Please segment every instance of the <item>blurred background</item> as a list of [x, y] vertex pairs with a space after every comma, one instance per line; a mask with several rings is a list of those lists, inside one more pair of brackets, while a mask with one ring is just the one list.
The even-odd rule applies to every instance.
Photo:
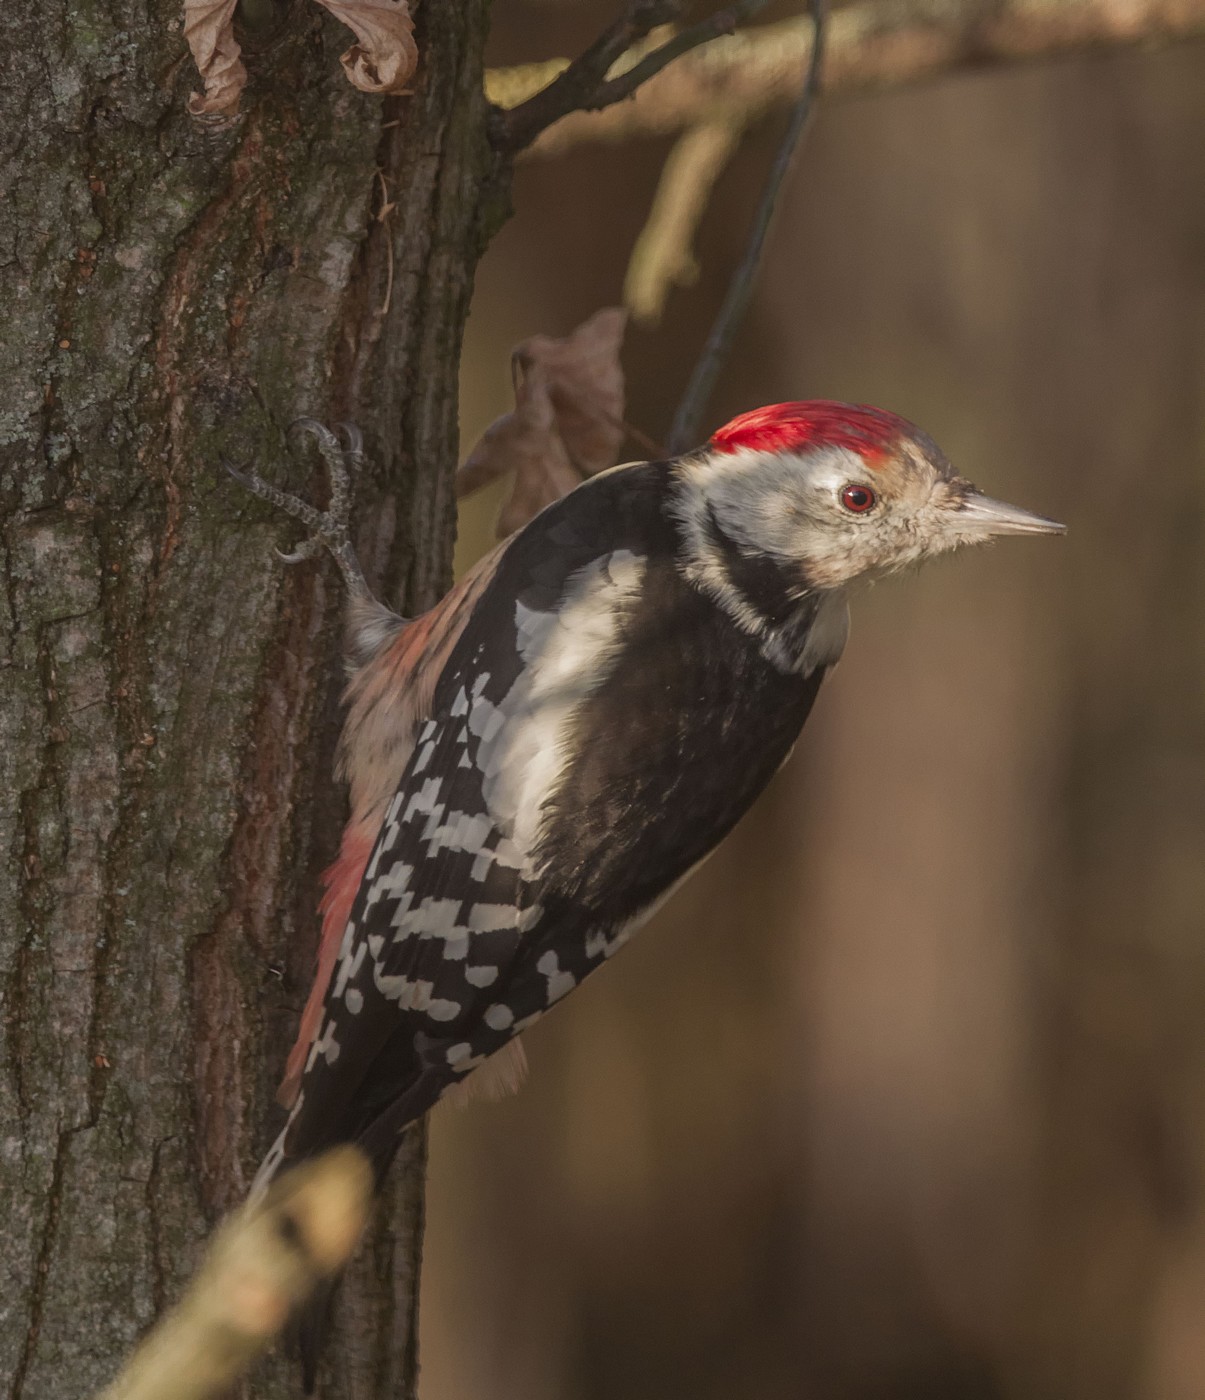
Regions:
[[[914, 418], [984, 490], [1071, 523], [1066, 540], [1010, 541], [887, 583], [855, 601], [852, 640], [791, 762], [729, 842], [622, 956], [527, 1037], [531, 1079], [517, 1099], [438, 1113], [433, 1124], [422, 1322], [422, 1400], [1203, 1400], [1205, 1386], [1205, 63], [1202, 44], [951, 76], [908, 91], [823, 103], [783, 199], [757, 290], [704, 428], [760, 403], [810, 396], [874, 402]], [[510, 406], [509, 347], [536, 331], [562, 335], [598, 308], [615, 303], [668, 146], [653, 140], [526, 163], [517, 174], [515, 212], [482, 264], [464, 357], [462, 445]], [[718, 186], [698, 240], [703, 279], [672, 297], [660, 326], [628, 331], [628, 419], [660, 440], [740, 250], [782, 116], [753, 133]], [[577, 53], [615, 11], [614, 0], [509, 0], [495, 8], [493, 63]], [[490, 544], [496, 494], [465, 503], [460, 567]]]

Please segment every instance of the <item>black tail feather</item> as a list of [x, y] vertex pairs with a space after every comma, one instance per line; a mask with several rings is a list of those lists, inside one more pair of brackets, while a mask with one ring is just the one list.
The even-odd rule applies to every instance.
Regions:
[[329, 1326], [332, 1300], [341, 1275], [322, 1281], [312, 1295], [297, 1313], [290, 1327], [289, 1350], [297, 1356], [301, 1366], [304, 1394], [314, 1395], [319, 1364], [324, 1347]]
[[[356, 1143], [368, 1156], [374, 1172], [376, 1194], [379, 1194], [407, 1127], [423, 1115], [436, 1100], [443, 1081], [432, 1074], [423, 1076], [406, 1092], [357, 1135]], [[341, 1278], [341, 1273], [320, 1283], [309, 1300], [298, 1309], [288, 1331], [288, 1350], [300, 1360], [305, 1395], [314, 1395], [319, 1365], [329, 1330], [332, 1300]], [[286, 1160], [277, 1176], [306, 1159], [299, 1157]]]

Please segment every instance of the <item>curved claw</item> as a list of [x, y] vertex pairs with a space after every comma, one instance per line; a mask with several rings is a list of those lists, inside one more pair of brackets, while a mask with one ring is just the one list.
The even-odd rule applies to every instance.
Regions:
[[356, 424], [344, 421], [335, 425], [336, 432], [346, 439], [345, 450], [348, 454], [358, 458], [363, 455], [363, 434]]
[[278, 549], [273, 550], [280, 561], [286, 564], [297, 564], [311, 560], [319, 556], [325, 547], [323, 542], [315, 536], [302, 541], [294, 551], [287, 553]]
[[311, 435], [322, 445], [337, 448], [339, 444], [338, 438], [323, 424], [319, 420], [306, 416], [302, 416], [290, 423], [287, 430], [288, 434], [303, 433]]
[[339, 423], [336, 433], [314, 418], [303, 416], [293, 421], [286, 430], [289, 435], [306, 434], [314, 438], [328, 472], [330, 488], [329, 509], [324, 512], [263, 480], [251, 469], [241, 469], [223, 457], [221, 462], [226, 471], [245, 488], [302, 522], [311, 532], [292, 552], [274, 551], [284, 564], [295, 564], [319, 558], [325, 550], [331, 553], [352, 596], [371, 596], [349, 540], [348, 523], [350, 500], [349, 464], [358, 466], [363, 460], [363, 437], [356, 424]]

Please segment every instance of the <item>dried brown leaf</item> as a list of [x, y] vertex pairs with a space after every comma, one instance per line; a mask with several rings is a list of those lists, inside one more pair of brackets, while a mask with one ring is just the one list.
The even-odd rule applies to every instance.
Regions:
[[184, 35], [204, 84], [204, 91], [193, 93], [188, 104], [189, 113], [200, 119], [213, 122], [227, 121], [237, 114], [240, 95], [246, 83], [246, 71], [240, 59], [240, 48], [233, 34], [233, 16], [237, 0], [184, 0]]
[[507, 472], [514, 472], [513, 490], [498, 516], [497, 531], [501, 539], [523, 525], [544, 507], [568, 493], [586, 477], [615, 464], [624, 433], [624, 380], [619, 358], [627, 312], [617, 307], [599, 311], [566, 337], [533, 336], [516, 347], [512, 355], [516, 403], [515, 411], [496, 420], [486, 431], [456, 475], [457, 496], [469, 495]]
[[350, 81], [358, 90], [375, 94], [394, 94], [406, 91], [406, 85], [417, 67], [418, 51], [413, 36], [414, 26], [407, 0], [318, 0], [324, 7], [355, 33], [358, 42], [341, 55], [341, 62]]
[[526, 373], [535, 364], [546, 370], [558, 431], [571, 461], [585, 477], [614, 465], [624, 436], [624, 379], [619, 357], [628, 313], [622, 308], [603, 308], [562, 339], [537, 335], [515, 347], [514, 360]]
[[539, 364], [533, 365], [516, 388], [516, 409], [490, 425], [457, 474], [457, 495], [467, 495], [507, 472], [513, 472], [512, 492], [502, 507], [496, 526], [498, 538], [504, 538], [578, 485], [583, 478], [571, 462], [557, 429], [548, 376]]

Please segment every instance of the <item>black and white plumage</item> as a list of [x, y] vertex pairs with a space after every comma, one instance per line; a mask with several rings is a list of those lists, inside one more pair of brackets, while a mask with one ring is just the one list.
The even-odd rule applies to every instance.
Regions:
[[277, 1149], [289, 1157], [349, 1139], [366, 1141], [383, 1166], [401, 1127], [429, 1108], [442, 1092], [561, 998], [624, 942], [644, 913], [723, 838], [780, 765], [796, 739], [824, 672], [781, 671], [717, 603], [682, 578], [665, 501], [673, 468], [659, 463], [618, 470], [595, 480], [538, 516], [507, 548], [435, 686], [431, 717], [422, 725], [353, 906], [296, 1108]]
[[403, 622], [357, 595], [361, 634], [373, 629], [377, 647], [355, 679], [342, 761], [354, 794], [342, 876], [348, 894], [316, 994], [293, 1111], [256, 1179], [260, 1187], [284, 1166], [345, 1140], [361, 1143], [383, 1175], [404, 1128], [569, 992], [621, 947], [661, 898], [725, 837], [788, 756], [847, 634], [847, 588], [858, 579], [997, 532], [1048, 532], [1062, 527], [983, 497], [955, 474], [927, 437], [895, 415], [844, 404], [778, 405], [733, 421], [704, 450], [679, 460], [619, 467], [582, 485], [528, 523], [426, 621], [413, 645]]

